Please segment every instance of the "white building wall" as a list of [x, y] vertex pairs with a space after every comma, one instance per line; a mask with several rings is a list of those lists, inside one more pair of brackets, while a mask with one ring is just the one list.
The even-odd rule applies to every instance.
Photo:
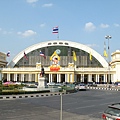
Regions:
[[116, 73], [114, 79], [114, 81], [120, 81], [120, 63], [119, 63], [117, 64], [116, 65]]

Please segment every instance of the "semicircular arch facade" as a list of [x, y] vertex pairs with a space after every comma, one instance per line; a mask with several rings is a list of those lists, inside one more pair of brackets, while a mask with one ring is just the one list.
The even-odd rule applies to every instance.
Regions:
[[29, 47], [23, 50], [13, 58], [14, 59], [10, 62], [9, 66], [14, 67], [17, 62], [24, 56], [24, 52], [27, 54], [33, 51], [34, 50], [45, 47], [50, 46], [62, 46], [60, 45], [64, 46], [68, 46], [80, 49], [88, 53], [92, 53], [90, 54], [95, 57], [101, 64], [103, 67], [107, 67], [108, 65], [107, 61], [97, 52], [91, 48], [85, 45], [81, 44], [77, 42], [68, 41], [60, 40], [53, 40], [51, 41], [47, 41], [36, 44]]

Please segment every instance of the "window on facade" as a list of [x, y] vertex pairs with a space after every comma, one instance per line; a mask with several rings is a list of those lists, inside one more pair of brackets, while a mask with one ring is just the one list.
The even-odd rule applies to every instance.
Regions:
[[65, 45], [70, 45], [67, 43], [65, 43]]
[[57, 42], [52, 43], [55, 44], [57, 44]]
[[59, 44], [63, 44], [63, 42], [59, 42]]
[[48, 43], [48, 45], [51, 45], [53, 43]]
[[[34, 66], [35, 68], [37, 61], [39, 64], [39, 61], [42, 65], [48, 67], [46, 66], [50, 66], [50, 58], [51, 56], [54, 52], [55, 51], [58, 49], [62, 52], [59, 55], [61, 59], [60, 62], [61, 67], [64, 66], [68, 66], [68, 62], [69, 63], [75, 62], [73, 60], [73, 52], [71, 51], [75, 51], [76, 53], [77, 59], [76, 63], [77, 67], [90, 67], [88, 66], [95, 67], [102, 67], [102, 66], [98, 60], [92, 56], [92, 61], [90, 61], [89, 54], [88, 52], [87, 54], [87, 52], [77, 48], [63, 46], [57, 45], [59, 46], [49, 46], [42, 48], [37, 49], [27, 54], [28, 58], [29, 56], [28, 60], [25, 60], [24, 57], [16, 64], [16, 66], [19, 65], [19, 66], [23, 66], [24, 61], [25, 62], [24, 66], [29, 66], [33, 67]], [[46, 59], [44, 59], [44, 58], [40, 56], [39, 51], [40, 53], [40, 50], [46, 55]]]

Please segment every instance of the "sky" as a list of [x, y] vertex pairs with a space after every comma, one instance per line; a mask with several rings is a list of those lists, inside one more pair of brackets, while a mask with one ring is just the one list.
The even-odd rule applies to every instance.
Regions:
[[20, 52], [28, 47], [38, 43], [47, 41], [52, 40], [57, 40], [57, 35], [52, 33], [53, 27], [58, 26], [59, 28], [59, 40], [64, 40], [76, 42], [89, 46], [103, 56], [104, 46], [104, 42], [106, 42], [106, 50], [108, 47], [108, 39], [104, 39], [106, 35], [109, 35], [113, 38], [109, 39], [110, 54], [116, 51], [116, 50], [120, 50], [120, 46], [119, 42], [120, 36], [119, 37], [120, 31], [120, 17], [119, 13], [120, 9], [119, 4], [120, 6], [120, 0], [0, 0], [0, 52], [6, 53], [10, 50], [10, 55], [9, 62]]

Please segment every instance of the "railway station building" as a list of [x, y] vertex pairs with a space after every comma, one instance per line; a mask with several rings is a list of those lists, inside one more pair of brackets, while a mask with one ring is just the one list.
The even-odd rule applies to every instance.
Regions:
[[[1, 62], [0, 60], [0, 70], [1, 75], [1, 79], [3, 78], [7, 80], [7, 81], [28, 82], [38, 82], [38, 76], [39, 78], [41, 72], [41, 68], [44, 67], [45, 75], [47, 82], [54, 82], [56, 83], [67, 82], [71, 83], [76, 82], [81, 82], [86, 83], [91, 82], [95, 82], [98, 84], [105, 84], [111, 82], [116, 82], [120, 81], [120, 51], [118, 50], [111, 54], [111, 62], [108, 64], [107, 60], [101, 55], [97, 52], [91, 48], [85, 45], [76, 42], [61, 40], [52, 40], [50, 41], [41, 42], [39, 43], [31, 46], [23, 50], [13, 58], [13, 60], [9, 63], [7, 67], [6, 66], [7, 63], [5, 59]], [[0, 59], [1, 61], [1, 57], [3, 60], [4, 56], [1, 52], [0, 55]]]

